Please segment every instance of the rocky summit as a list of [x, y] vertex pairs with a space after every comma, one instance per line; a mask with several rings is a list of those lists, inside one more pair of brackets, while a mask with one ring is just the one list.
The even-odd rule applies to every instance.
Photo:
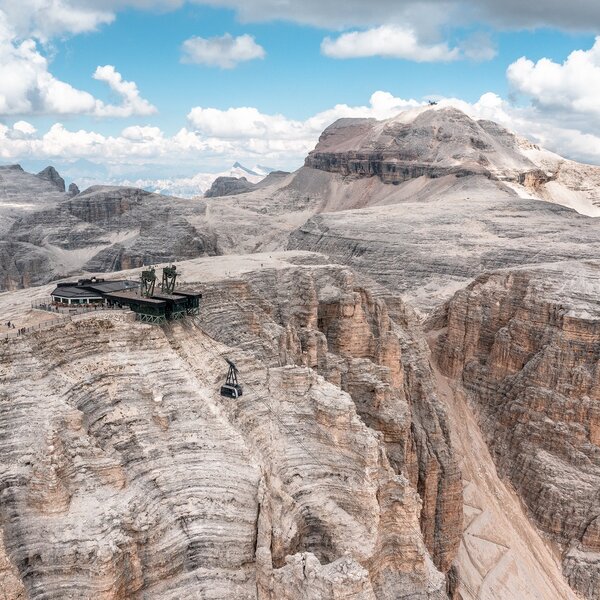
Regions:
[[[104, 600], [194, 598], [277, 600], [332, 599], [407, 600], [600, 600], [600, 227], [600, 168], [565, 160], [489, 121], [475, 120], [455, 108], [432, 106], [410, 110], [388, 120], [342, 119], [327, 128], [299, 171], [273, 173], [259, 183], [216, 180], [207, 199], [179, 199], [125, 187], [68, 188], [53, 168], [31, 176], [16, 165], [0, 168], [0, 312], [25, 331], [18, 335], [2, 324], [0, 350], [0, 588], [6, 599], [100, 598]], [[56, 314], [31, 307], [47, 301], [55, 279], [87, 275], [138, 281], [143, 265], [167, 266], [175, 260], [184, 289], [202, 294], [199, 313], [161, 326], [141, 322], [127, 309]], [[225, 358], [236, 363], [244, 395], [228, 399], [218, 393], [228, 368]]]

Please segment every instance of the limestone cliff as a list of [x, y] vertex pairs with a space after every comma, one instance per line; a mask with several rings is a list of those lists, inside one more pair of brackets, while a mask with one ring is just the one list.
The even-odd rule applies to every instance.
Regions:
[[210, 188], [205, 192], [204, 197], [208, 198], [213, 197], [235, 195], [251, 191], [256, 186], [244, 177], [230, 177], [222, 176], [215, 179]]
[[34, 211], [24, 211], [8, 225], [4, 240], [0, 244], [0, 253], [6, 256], [0, 267], [0, 289], [11, 289], [39, 284], [84, 271], [102, 272], [119, 270], [149, 264], [190, 258], [206, 254], [213, 255], [218, 252], [215, 235], [209, 226], [197, 227], [193, 218], [201, 218], [205, 207], [203, 202], [163, 197], [134, 188], [125, 188], [96, 186], [74, 196], [64, 195], [58, 202], [54, 199]]
[[461, 111], [450, 107], [437, 107], [433, 109], [418, 109], [402, 113], [397, 117], [384, 121], [372, 119], [340, 119], [324, 131], [317, 146], [307, 157], [304, 165], [317, 169], [361, 177], [377, 176], [386, 183], [398, 183], [424, 176], [435, 178], [451, 174], [461, 176], [479, 174], [489, 177], [517, 177], [519, 172], [534, 169], [534, 164], [520, 152], [515, 136], [495, 124], [493, 129], [489, 127], [489, 122], [477, 122]]
[[437, 398], [428, 361], [428, 351], [413, 313], [399, 299], [371, 291], [357, 282], [350, 271], [336, 267], [290, 269], [250, 274], [241, 280], [209, 285], [205, 289], [202, 321], [207, 331], [217, 338], [257, 352], [269, 363], [303, 365], [323, 375], [326, 379], [350, 394], [359, 414], [367, 425], [381, 433], [391, 464], [396, 472], [405, 476], [419, 493], [423, 502], [420, 521], [425, 541], [436, 565], [445, 572], [449, 570], [459, 542], [462, 505], [460, 476], [451, 447], [444, 409]]
[[48, 166], [36, 175], [43, 180], [44, 179], [50, 182], [61, 192], [65, 192], [65, 182], [56, 169], [52, 166]]
[[459, 380], [479, 414], [480, 423], [500, 472], [511, 480], [540, 529], [562, 546], [563, 572], [573, 588], [590, 600], [600, 598], [599, 524], [600, 520], [600, 313], [597, 302], [600, 278], [600, 265], [596, 262], [564, 263], [536, 268], [507, 271], [482, 276], [455, 296], [430, 322], [432, 329], [442, 329], [436, 349], [437, 362], [446, 374]]
[[[200, 321], [186, 321], [160, 328], [133, 322], [127, 314], [92, 317], [0, 344], [0, 514], [5, 550], [0, 546], [0, 573], [9, 589], [33, 599], [177, 599], [189, 597], [289, 600], [334, 598], [440, 600], [447, 598], [445, 576], [457, 549], [462, 512], [460, 478], [449, 442], [444, 412], [434, 393], [424, 345], [417, 340], [412, 315], [399, 301], [385, 298], [357, 283], [345, 269], [323, 266], [252, 272], [238, 278], [218, 280], [204, 286], [205, 300]], [[246, 391], [237, 402], [218, 396], [228, 356], [237, 362]]]

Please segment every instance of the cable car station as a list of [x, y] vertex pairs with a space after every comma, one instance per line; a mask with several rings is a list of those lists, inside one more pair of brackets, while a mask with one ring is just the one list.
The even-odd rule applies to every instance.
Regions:
[[51, 294], [53, 303], [57, 306], [106, 305], [114, 307], [129, 307], [136, 315], [136, 319], [143, 322], [155, 324], [163, 324], [169, 321], [198, 315], [202, 293], [187, 290], [175, 289], [178, 274], [176, 266], [172, 265], [163, 269], [162, 281], [159, 285], [160, 291], [155, 290], [157, 278], [154, 266], [141, 272], [139, 283], [131, 280], [109, 281], [97, 278], [81, 279], [76, 282], [59, 283]]

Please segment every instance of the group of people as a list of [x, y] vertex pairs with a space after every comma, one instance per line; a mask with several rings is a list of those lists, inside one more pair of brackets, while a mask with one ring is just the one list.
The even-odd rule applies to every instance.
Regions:
[[[5, 325], [9, 330], [12, 329], [16, 329], [16, 328], [15, 324], [9, 321], [8, 320], [5, 324]], [[24, 326], [23, 328], [19, 328], [17, 332], [17, 335], [21, 335], [25, 333], [26, 332], [26, 328]]]

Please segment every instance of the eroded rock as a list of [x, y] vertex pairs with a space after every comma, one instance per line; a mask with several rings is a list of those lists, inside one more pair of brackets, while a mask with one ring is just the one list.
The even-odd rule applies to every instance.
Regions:
[[[1, 512], [7, 556], [30, 599], [63, 598], [65, 588], [76, 598], [96, 597], [105, 600], [193, 597], [287, 599], [356, 597], [368, 600], [392, 600], [400, 595], [412, 600], [441, 600], [447, 596], [444, 573], [455, 553], [460, 526], [460, 479], [443, 426], [442, 409], [429, 386], [427, 360], [411, 331], [409, 310], [357, 284], [350, 272], [336, 267], [303, 267], [249, 273], [241, 279], [224, 279], [205, 286], [206, 302], [200, 322], [185, 321], [162, 328], [135, 323], [127, 316], [90, 317], [1, 345], [0, 438], [4, 460], [0, 461]], [[243, 375], [244, 396], [234, 402], [217, 395], [225, 368], [224, 355], [234, 359]], [[435, 417], [428, 429], [418, 421], [423, 409]], [[427, 492], [423, 503], [418, 491], [436, 487], [437, 495]], [[428, 473], [418, 465], [438, 465]], [[378, 401], [382, 405], [381, 420], [375, 412]]]
[[446, 328], [439, 337], [436, 358], [445, 373], [460, 380], [480, 414], [480, 423], [500, 472], [510, 479], [529, 509], [539, 528], [561, 544], [563, 551], [563, 570], [573, 588], [587, 598], [597, 600], [600, 596], [600, 567], [597, 523], [600, 512], [600, 408], [599, 383], [600, 313], [597, 300], [600, 287], [600, 265], [596, 262], [564, 263], [536, 268], [501, 272], [483, 276], [457, 294], [431, 322], [433, 329]]

